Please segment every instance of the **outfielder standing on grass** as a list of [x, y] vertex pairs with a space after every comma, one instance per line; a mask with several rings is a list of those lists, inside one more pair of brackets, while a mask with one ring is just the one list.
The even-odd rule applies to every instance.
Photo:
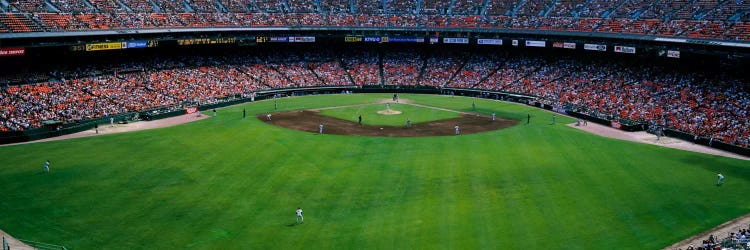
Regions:
[[49, 167], [50, 163], [49, 160], [46, 160], [43, 166], [43, 170], [44, 172], [49, 173]]
[[302, 209], [298, 207], [298, 209], [296, 211], [296, 223], [299, 224], [304, 223], [303, 211]]
[[721, 173], [717, 173], [718, 180], [717, 185], [719, 185], [723, 184], [723, 181], [724, 177]]
[[319, 134], [323, 134], [323, 130], [324, 126], [321, 122], [319, 126]]

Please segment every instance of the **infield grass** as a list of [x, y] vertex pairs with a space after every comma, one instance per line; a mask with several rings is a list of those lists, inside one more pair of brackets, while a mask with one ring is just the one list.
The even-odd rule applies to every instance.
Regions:
[[[241, 118], [243, 107], [251, 114], [274, 112], [272, 100], [218, 109], [218, 117], [170, 128], [41, 143], [0, 147], [0, 228], [19, 238], [64, 245], [70, 249], [406, 249], [659, 249], [750, 211], [750, 163], [744, 161], [610, 139], [593, 135], [562, 125], [574, 120], [558, 116], [557, 125], [550, 125], [551, 113], [524, 105], [468, 98], [403, 94], [401, 98], [428, 105], [470, 112], [473, 101], [478, 112], [524, 120], [519, 125], [503, 130], [462, 136], [409, 138], [358, 137], [314, 134], [272, 126], [250, 116]], [[391, 96], [387, 95], [335, 95], [277, 99], [278, 111], [372, 103]], [[294, 225], [294, 211], [301, 206], [305, 212], [305, 224]], [[715, 186], [716, 171], [726, 175], [724, 186]], [[42, 162], [51, 160], [51, 174], [41, 174]], [[530, 125], [524, 125], [527, 113], [533, 115]]]

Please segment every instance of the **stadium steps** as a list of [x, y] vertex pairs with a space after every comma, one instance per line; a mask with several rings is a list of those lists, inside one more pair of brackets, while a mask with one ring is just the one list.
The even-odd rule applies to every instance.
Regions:
[[746, 14], [749, 11], [747, 10], [738, 10], [737, 12], [728, 18], [728, 21], [733, 22], [738, 22], [740, 21], [742, 16]]
[[501, 62], [503, 63], [498, 63], [497, 67], [491, 71], [490, 72], [490, 73], [483, 77], [477, 82], [468, 88], [478, 88], [476, 87], [484, 83], [488, 79], [491, 77], [504, 66], [505, 61]]
[[514, 6], [511, 10], [510, 8], [510, 13], [508, 13], [508, 16], [515, 17], [518, 11], [527, 1], [528, 0], [518, 0], [514, 5]]
[[79, 2], [83, 2], [87, 9], [90, 10], [96, 10], [96, 7], [88, 0], [82, 0]]
[[253, 7], [251, 9], [257, 10], [259, 12], [264, 12], [266, 11], [262, 10], [255, 0], [251, 0], [253, 1], [250, 1], [250, 5]]
[[116, 4], [117, 4], [123, 9], [127, 11], [125, 12], [131, 13], [135, 12], [127, 5], [122, 1], [120, 0], [114, 0]]
[[692, 15], [693, 12], [691, 12], [692, 6], [699, 0], [692, 0], [676, 9], [670, 14], [672, 15], [668, 14], [666, 15], [671, 19], [673, 19], [675, 15], [678, 17], [675, 19], [688, 19], [693, 16]]
[[542, 17], [547, 18], [552, 11], [555, 7], [559, 1], [560, 0], [556, 0], [552, 1], [544, 12], [542, 16]]
[[593, 0], [588, 0], [583, 3], [576, 6], [570, 11], [571, 16], [574, 18], [579, 18], [580, 16], [580, 12], [581, 10], [586, 8], [592, 1]]
[[420, 68], [420, 72], [418, 77], [417, 78], [416, 84], [421, 84], [422, 79], [426, 70], [427, 62], [427, 56], [420, 56], [421, 58], [422, 64]]
[[441, 87], [443, 87], [450, 84], [453, 80], [459, 73], [463, 71], [463, 69], [467, 63], [470, 58], [471, 57], [465, 56], [463, 57], [463, 61], [459, 67], [451, 76]]
[[603, 12], [601, 18], [605, 19], [609, 19], [615, 12], [629, 1], [623, 1], [616, 5], [612, 8]]
[[153, 8], [155, 13], [164, 13], [163, 9], [157, 4], [154, 1], [150, 0], [146, 0], [150, 5], [151, 3], [152, 8]]
[[337, 60], [346, 74], [347, 79], [353, 84], [351, 85], [356, 85], [356, 83], [354, 80], [354, 79], [349, 72], [348, 68], [345, 66], [348, 65], [344, 62], [343, 55], [339, 54], [341, 55], [337, 55]]
[[661, 0], [654, 0], [656, 1], [652, 1], [648, 4], [644, 6], [633, 14], [632, 16], [628, 17], [627, 18], [636, 20], [640, 18], [641, 15], [647, 10], [653, 8], [656, 4], [661, 3]]
[[[727, 2], [720, 1], [717, 1], [717, 4], [713, 6], [710, 7], [706, 12], [702, 13], [697, 13], [695, 16], [695, 20], [702, 20], [706, 17], [720, 9], [726, 8], [726, 6], [722, 6], [723, 4]], [[713, 18], [709, 20], [717, 20]], [[731, 0], [733, 1], [735, 0]]]
[[379, 73], [380, 83], [381, 85], [385, 85], [385, 77], [383, 63], [383, 57], [381, 53], [379, 51], [378, 54], [378, 61]]
[[480, 16], [485, 17], [488, 6], [489, 6], [490, 0], [484, 0], [480, 11]]
[[254, 75], [249, 73], [248, 72], [245, 65], [236, 65], [235, 67], [237, 68], [238, 72], [248, 76], [256, 82], [260, 84], [261, 85], [271, 88], [273, 88], [265, 82], [260, 79]]
[[2, 12], [9, 12], [10, 3], [6, 0], [0, 0], [0, 10], [2, 10]]
[[[313, 76], [317, 79], [318, 83], [318, 85], [323, 85], [323, 86], [327, 85], [325, 81], [315, 72], [314, 67], [311, 67], [311, 62], [306, 61], [305, 66], [305, 68], [311, 72]], [[319, 62], [312, 62], [317, 66]]]
[[283, 73], [275, 66], [274, 67], [275, 62], [273, 63], [266, 63], [267, 67], [272, 69], [273, 70], [281, 76], [288, 82], [291, 83], [296, 83], [290, 79], [287, 75]]
[[222, 13], [229, 13], [229, 11], [221, 2], [221, 1], [216, 0], [218, 1], [214, 1], [215, 6], [218, 11]]
[[283, 13], [292, 13], [291, 8], [290, 8], [288, 3], [287, 2], [282, 0], [278, 0], [279, 5], [276, 6], [279, 6], [279, 10]]
[[60, 13], [60, 10], [53, 4], [48, 0], [44, 0], [44, 2], [47, 8], [52, 12], [56, 13]]
[[315, 6], [315, 13], [318, 13], [323, 14], [323, 9], [321, 5], [320, 0], [314, 0], [313, 2]]

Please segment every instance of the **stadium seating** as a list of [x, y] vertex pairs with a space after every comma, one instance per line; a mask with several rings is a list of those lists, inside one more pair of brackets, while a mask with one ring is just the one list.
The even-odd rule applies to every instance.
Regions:
[[[0, 32], [30, 32], [187, 27], [264, 26], [326, 26], [403, 27], [444, 27], [497, 29], [548, 30], [654, 35], [731, 40], [748, 40], [746, 28], [750, 20], [750, 1], [687, 0], [667, 1], [619, 1], [597, 0], [581, 2], [565, 0], [553, 1], [532, 0], [522, 1], [487, 1], [459, 0], [419, 1], [420, 5], [413, 1], [399, 0], [377, 1], [317, 0], [291, 0], [287, 1], [271, 0], [222, 0], [218, 1], [200, 0], [179, 1], [169, 0], [138, 0], [132, 1], [98, 0], [87, 1], [83, 0], [14, 0], [0, 10]], [[125, 20], [137, 20], [133, 24]]]
[[29, 70], [12, 74], [7, 73], [0, 78], [6, 85], [0, 92], [0, 131], [15, 131], [39, 127], [44, 120], [58, 120], [69, 122], [166, 106], [179, 107], [195, 103], [210, 103], [235, 95], [250, 96], [254, 91], [278, 88], [316, 86], [376, 85], [385, 84], [415, 86], [452, 87], [502, 91], [537, 96], [541, 102], [553, 106], [566, 104], [613, 117], [658, 124], [703, 137], [746, 147], [750, 146], [750, 94], [743, 88], [743, 81], [726, 74], [710, 74], [665, 70], [657, 66], [646, 66], [592, 59], [584, 61], [567, 58], [550, 58], [527, 55], [512, 55], [507, 52], [484, 53], [478, 52], [418, 51], [410, 48], [384, 52], [373, 50], [345, 50], [339, 53], [323, 51], [261, 53], [253, 55], [210, 57], [187, 56], [183, 58], [147, 59], [142, 61], [61, 68], [49, 73]]

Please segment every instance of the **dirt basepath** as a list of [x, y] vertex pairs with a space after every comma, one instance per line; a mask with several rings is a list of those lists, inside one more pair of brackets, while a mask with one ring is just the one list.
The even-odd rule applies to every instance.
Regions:
[[728, 152], [682, 140], [668, 137], [662, 137], [657, 140], [656, 136], [643, 131], [639, 132], [627, 132], [610, 127], [594, 123], [589, 123], [585, 126], [576, 126], [576, 124], [569, 124], [569, 126], [592, 133], [606, 137], [630, 141], [661, 146], [666, 147], [690, 151], [733, 158], [745, 160], [750, 160], [750, 157]]
[[24, 144], [41, 142], [62, 140], [74, 138], [88, 137], [93, 136], [111, 134], [151, 129], [168, 127], [209, 118], [210, 116], [206, 115], [202, 115], [199, 117], [194, 114], [187, 114], [179, 116], [150, 121], [140, 121], [126, 124], [100, 125], [98, 129], [98, 134], [92, 127], [92, 129], [76, 133], [33, 141], [10, 144], [0, 145], [1, 146]]
[[[31, 247], [16, 239], [10, 235], [1, 230], [0, 231], [0, 244], [2, 244], [2, 238], [5, 238], [8, 242], [9, 249], [16, 250], [33, 250], [35, 249]], [[0, 245], [1, 249], [2, 245]]]

